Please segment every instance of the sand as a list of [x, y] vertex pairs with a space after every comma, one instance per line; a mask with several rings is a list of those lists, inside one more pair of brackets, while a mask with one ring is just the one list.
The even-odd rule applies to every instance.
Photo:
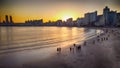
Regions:
[[[90, 39], [86, 41], [87, 43], [86, 45], [80, 44], [78, 45], [81, 45], [81, 50], [77, 50], [76, 47], [72, 46], [70, 46], [74, 48], [75, 49], [70, 51], [69, 47], [67, 48], [62, 48], [62, 49], [61, 53], [55, 53], [57, 54], [49, 58], [42, 61], [33, 62], [28, 64], [24, 64], [23, 67], [28, 68], [120, 68], [120, 45], [119, 47], [120, 41], [120, 30], [116, 28], [117, 29], [110, 28], [112, 29], [108, 28], [110, 29], [103, 29], [104, 31], [104, 33], [99, 35], [99, 37], [95, 36], [97, 37]], [[105, 38], [108, 37], [108, 40], [100, 40], [103, 38]], [[97, 39], [101, 39], [99, 40], [101, 41], [97, 41]], [[105, 31], [108, 30], [108, 32]]]
[[[61, 48], [62, 49], [61, 52], [57, 52], [56, 50], [56, 54], [55, 54], [52, 56], [46, 59], [42, 60], [35, 61], [23, 64], [20, 66], [11, 66], [13, 67], [1, 66], [0, 68], [14, 68], [12, 67], [17, 68], [120, 68], [120, 32], [119, 28], [103, 28], [105, 29], [101, 29], [105, 32], [101, 34], [100, 33], [99, 37], [97, 36], [91, 39], [86, 40], [86, 45], [82, 44], [77, 44], [77, 46], [81, 45], [81, 49], [79, 50], [78, 50], [75, 45], [75, 48], [73, 45], [69, 47]], [[74, 48], [70, 51], [70, 47]], [[98, 40], [99, 38], [99, 42]]]

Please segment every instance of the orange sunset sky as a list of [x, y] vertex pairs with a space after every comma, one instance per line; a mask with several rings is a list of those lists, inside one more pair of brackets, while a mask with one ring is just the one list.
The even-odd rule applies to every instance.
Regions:
[[12, 15], [14, 22], [24, 22], [26, 20], [43, 19], [45, 23], [46, 22], [50, 20], [55, 21], [59, 19], [66, 20], [64, 19], [72, 17], [74, 20], [78, 18], [79, 17], [84, 17], [84, 14], [88, 12], [93, 12], [97, 10], [98, 12], [98, 14], [102, 14], [102, 11], [105, 6], [107, 6], [111, 8], [112, 10], [116, 10], [118, 13], [120, 10], [120, 6], [119, 8], [120, 1], [118, 0], [0, 0], [0, 21], [3, 22], [1, 21], [5, 20], [5, 15]]

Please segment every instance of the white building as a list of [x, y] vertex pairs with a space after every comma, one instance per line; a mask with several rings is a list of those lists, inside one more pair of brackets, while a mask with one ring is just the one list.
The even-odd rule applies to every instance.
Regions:
[[86, 13], [85, 16], [85, 20], [84, 18], [85, 21], [84, 22], [89, 25], [95, 24], [93, 23], [97, 21], [97, 11], [94, 12], [90, 13]]
[[103, 15], [98, 15], [98, 18], [96, 23], [95, 21], [95, 26], [104, 26], [105, 25], [104, 20], [104, 19]]
[[73, 26], [73, 18], [68, 18], [66, 22], [67, 25], [69, 26]]
[[77, 26], [81, 26], [88, 25], [84, 22], [84, 18], [78, 18], [77, 21]]

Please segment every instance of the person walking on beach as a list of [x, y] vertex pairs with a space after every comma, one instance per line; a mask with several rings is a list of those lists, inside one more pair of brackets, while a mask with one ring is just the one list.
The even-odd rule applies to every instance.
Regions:
[[77, 50], [81, 50], [81, 46], [80, 44], [77, 48]]
[[75, 48], [76, 45], [77, 44], [73, 44]]
[[103, 38], [101, 38], [101, 41], [103, 41]]
[[108, 37], [106, 37], [106, 40], [108, 40]]
[[101, 39], [97, 39], [98, 43], [100, 40]]
[[60, 53], [61, 53], [61, 48], [59, 48], [61, 47], [57, 48], [57, 52]]
[[73, 52], [74, 54], [74, 48], [72, 47], [70, 47], [70, 52]]
[[100, 36], [97, 36], [98, 39]]
[[70, 46], [70, 53], [72, 49]]

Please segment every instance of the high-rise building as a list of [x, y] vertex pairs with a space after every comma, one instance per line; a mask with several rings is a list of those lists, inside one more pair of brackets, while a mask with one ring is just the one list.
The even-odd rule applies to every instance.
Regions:
[[8, 23], [9, 23], [8, 16], [7, 14], [5, 17], [5, 22]]
[[116, 25], [117, 19], [117, 12], [116, 11], [113, 11], [109, 12], [109, 25], [113, 26]]
[[115, 11], [111, 11], [109, 7], [108, 9], [107, 5], [103, 10], [103, 19], [106, 27], [107, 26], [114, 26], [116, 24], [117, 12]]
[[116, 26], [120, 26], [120, 13], [117, 13], [117, 21]]
[[77, 18], [77, 26], [84, 26], [85, 25], [84, 18]]
[[89, 13], [87, 13], [85, 15], [85, 23], [91, 25], [95, 24], [93, 23], [97, 21], [97, 11]]
[[56, 22], [57, 26], [62, 26], [62, 20], [57, 20]]
[[66, 22], [68, 26], [73, 26], [73, 18], [68, 18]]
[[73, 18], [68, 18], [67, 21], [67, 23], [69, 23], [73, 22]]
[[109, 9], [107, 5], [103, 10], [103, 14], [105, 26], [106, 25], [110, 24], [109, 23], [109, 17], [110, 7]]
[[12, 16], [10, 16], [10, 23], [13, 23]]

